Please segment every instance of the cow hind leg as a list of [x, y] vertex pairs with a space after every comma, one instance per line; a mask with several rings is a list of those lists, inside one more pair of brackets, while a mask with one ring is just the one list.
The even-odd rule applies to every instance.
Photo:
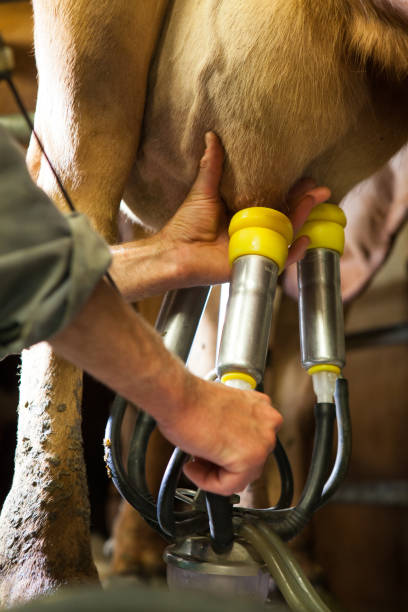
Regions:
[[[60, 1], [56, 12], [54, 2], [34, 2], [35, 46], [39, 85], [36, 113], [36, 128], [66, 188], [80, 211], [88, 214], [97, 230], [108, 240], [115, 240], [117, 210], [137, 147], [143, 108], [148, 66], [166, 1], [151, 3], [143, 0], [130, 4], [123, 1], [111, 3], [106, 0], [98, 3]], [[48, 345], [41, 344], [24, 353], [15, 473], [12, 487], [2, 512], [0, 532], [0, 597], [6, 606], [55, 590], [62, 585], [89, 582], [98, 578], [91, 556], [89, 530], [89, 508], [82, 446], [80, 405], [82, 392], [82, 377], [77, 369], [53, 355]], [[39, 184], [62, 209], [66, 208], [45, 160], [39, 154], [33, 139], [28, 154], [32, 174]]]
[[50, 592], [65, 584], [97, 581], [97, 573], [91, 557], [89, 542], [89, 508], [85, 470], [82, 454], [81, 411], [82, 376], [75, 367], [56, 357], [47, 344], [42, 343], [23, 353], [23, 373], [21, 383], [19, 411], [19, 421], [15, 472], [12, 486], [2, 510], [0, 525], [0, 593], [2, 604], [6, 606]]

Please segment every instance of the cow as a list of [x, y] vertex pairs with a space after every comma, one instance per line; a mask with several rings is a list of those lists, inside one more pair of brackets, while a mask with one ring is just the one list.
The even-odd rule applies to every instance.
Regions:
[[[407, 140], [408, 7], [403, 0], [219, 0], [151, 0], [100, 2], [34, 0], [36, 62], [40, 78], [35, 125], [69, 193], [108, 241], [115, 242], [120, 198], [147, 229], [157, 230], [167, 221], [189, 190], [201, 151], [203, 133], [210, 128], [218, 133], [227, 153], [220, 193], [231, 212], [253, 205], [263, 205], [287, 212], [286, 196], [291, 185], [305, 174], [330, 187], [334, 202], [339, 202], [353, 186], [380, 168]], [[23, 357], [16, 467], [12, 488], [3, 509], [0, 531], [1, 595], [7, 604], [52, 590], [63, 584], [97, 579], [90, 552], [86, 486], [81, 454], [80, 421], [81, 375], [73, 366], [57, 358], [45, 343], [26, 351]], [[27, 155], [32, 175], [62, 209], [66, 208], [47, 165], [33, 140]]]

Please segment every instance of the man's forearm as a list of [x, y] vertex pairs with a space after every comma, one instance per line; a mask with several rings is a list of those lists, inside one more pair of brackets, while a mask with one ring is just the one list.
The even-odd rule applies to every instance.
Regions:
[[48, 341], [56, 352], [79, 367], [84, 369], [113, 389], [154, 416], [157, 420], [165, 421], [166, 414], [161, 414], [163, 393], [171, 406], [181, 405], [186, 373], [184, 366], [181, 361], [166, 350], [159, 335], [110, 287], [104, 281], [100, 281], [88, 301], [73, 321], [63, 330]]
[[164, 293], [170, 289], [175, 288], [180, 277], [180, 267], [177, 249], [162, 241], [159, 234], [148, 238], [110, 247], [113, 258], [110, 272], [126, 301], [133, 301]]
[[273, 409], [267, 396], [253, 391], [242, 391], [199, 379], [188, 372], [181, 361], [166, 350], [160, 337], [112, 288], [101, 281], [73, 322], [48, 341], [56, 352], [93, 375], [154, 417], [161, 431], [168, 440], [196, 458], [195, 462], [185, 467], [187, 475], [200, 487], [218, 494], [227, 495], [242, 490], [251, 481], [259, 477], [266, 458], [275, 445], [275, 433], [282, 421], [280, 415]]

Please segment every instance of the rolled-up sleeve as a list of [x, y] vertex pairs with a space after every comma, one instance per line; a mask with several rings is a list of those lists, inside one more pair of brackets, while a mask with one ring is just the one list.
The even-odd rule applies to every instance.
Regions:
[[83, 214], [75, 213], [65, 216], [60, 213], [49, 199], [32, 181], [27, 171], [23, 154], [0, 127], [0, 359], [11, 353], [20, 352], [23, 348], [50, 337], [69, 323], [87, 299], [111, 262], [110, 250], [102, 238], [92, 229], [88, 220]]

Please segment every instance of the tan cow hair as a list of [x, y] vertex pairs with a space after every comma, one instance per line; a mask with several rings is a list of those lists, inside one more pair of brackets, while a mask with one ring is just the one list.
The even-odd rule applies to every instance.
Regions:
[[408, 19], [408, 6], [407, 2], [384, 0], [374, 0], [370, 2], [363, 0], [349, 0], [351, 16], [348, 34], [350, 49], [356, 53], [363, 63], [370, 59], [374, 61], [377, 69], [383, 69], [398, 76], [406, 76], [408, 65], [408, 39], [407, 35]]
[[[397, 86], [408, 61], [408, 37], [401, 18], [395, 16], [385, 19], [379, 9], [354, 0], [274, 0], [223, 2], [209, 0], [192, 5], [186, 1], [178, 0], [174, 5], [157, 57], [145, 119], [145, 131], [142, 154], [132, 172], [126, 201], [146, 223], [153, 227], [163, 224], [174, 211], [175, 204], [184, 196], [193, 177], [201, 148], [198, 135], [210, 127], [219, 133], [226, 149], [227, 157], [221, 193], [231, 210], [253, 205], [265, 205], [285, 210], [285, 195], [290, 187], [321, 154], [360, 129], [356, 142], [366, 142], [370, 132], [390, 131], [388, 117], [376, 106], [384, 88], [373, 81], [374, 65], [381, 63], [382, 71], [376, 70], [375, 79], [379, 78], [381, 72], [391, 86]], [[401, 132], [401, 138], [372, 163], [373, 153], [368, 149], [360, 175], [335, 189], [336, 202], [355, 184], [379, 168], [404, 142], [405, 135]], [[370, 126], [358, 127], [363, 116], [375, 118]], [[319, 178], [331, 179], [313, 167]], [[376, 152], [385, 145], [376, 144]]]

